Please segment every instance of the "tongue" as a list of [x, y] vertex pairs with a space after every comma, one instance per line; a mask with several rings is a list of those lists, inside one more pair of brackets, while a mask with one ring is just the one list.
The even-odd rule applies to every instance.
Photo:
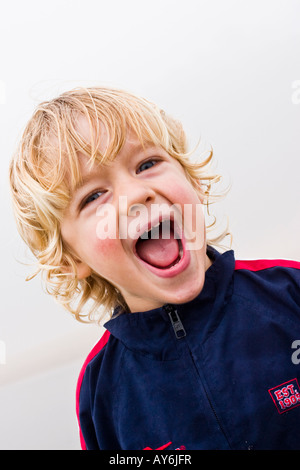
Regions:
[[176, 261], [179, 255], [179, 249], [178, 242], [175, 238], [174, 240], [174, 236], [171, 232], [170, 239], [161, 239], [163, 238], [145, 240], [139, 239], [136, 248], [138, 254], [140, 258], [149, 264], [161, 268], [165, 268], [169, 266]]

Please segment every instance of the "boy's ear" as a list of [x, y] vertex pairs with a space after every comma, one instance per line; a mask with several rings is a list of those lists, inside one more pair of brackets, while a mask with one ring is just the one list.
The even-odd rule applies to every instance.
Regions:
[[[76, 266], [77, 274], [77, 278], [80, 280], [84, 279], [90, 276], [92, 272], [92, 269], [85, 263], [81, 261], [77, 258], [74, 258], [74, 259]], [[73, 270], [70, 264], [61, 267], [61, 271], [65, 274], [73, 274]]]
[[77, 278], [80, 280], [84, 279], [90, 276], [92, 272], [91, 268], [85, 263], [80, 261], [78, 261], [77, 263], [76, 261], [77, 269]]

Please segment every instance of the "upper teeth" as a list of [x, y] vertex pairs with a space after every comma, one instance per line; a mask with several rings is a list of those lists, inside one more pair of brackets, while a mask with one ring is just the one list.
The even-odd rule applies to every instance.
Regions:
[[[147, 230], [139, 237], [142, 239], [147, 239], [149, 236], [150, 232], [154, 229], [158, 228], [160, 226], [160, 222], [156, 223], [158, 224], [152, 226]], [[153, 238], [155, 238], [155, 236], [153, 237], [153, 233], [152, 235], [152, 239]], [[157, 234], [157, 239], [158, 237], [158, 232]]]

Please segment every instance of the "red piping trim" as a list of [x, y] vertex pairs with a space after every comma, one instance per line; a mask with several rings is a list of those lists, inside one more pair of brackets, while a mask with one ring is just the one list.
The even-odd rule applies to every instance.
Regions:
[[[154, 450], [163, 450], [170, 446], [172, 443], [172, 441], [171, 441], [166, 444], [160, 447], [159, 447], [156, 449]], [[148, 447], [147, 447], [142, 450], [153, 450], [152, 448]]]
[[257, 271], [274, 267], [282, 267], [300, 269], [300, 262], [291, 260], [277, 259], [263, 259], [259, 260], [235, 260], [235, 270], [246, 269], [252, 271]]
[[76, 412], [79, 428], [80, 441], [82, 450], [86, 450], [86, 445], [82, 433], [80, 425], [79, 416], [79, 403], [80, 391], [84, 375], [86, 368], [89, 363], [101, 350], [106, 344], [110, 335], [110, 333], [107, 329], [101, 338], [96, 344], [91, 351], [87, 357], [82, 367], [78, 378], [76, 390]]

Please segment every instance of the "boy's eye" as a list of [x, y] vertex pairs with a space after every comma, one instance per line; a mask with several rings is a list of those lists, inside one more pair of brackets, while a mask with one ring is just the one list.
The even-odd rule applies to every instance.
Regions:
[[158, 160], [152, 159], [145, 162], [140, 165], [137, 171], [137, 173], [139, 173], [148, 169], [155, 165], [157, 162], [158, 164]]
[[98, 191], [96, 192], [95, 192], [90, 195], [85, 199], [84, 200], [82, 204], [82, 208], [83, 208], [87, 205], [100, 197], [103, 193], [104, 192]]

